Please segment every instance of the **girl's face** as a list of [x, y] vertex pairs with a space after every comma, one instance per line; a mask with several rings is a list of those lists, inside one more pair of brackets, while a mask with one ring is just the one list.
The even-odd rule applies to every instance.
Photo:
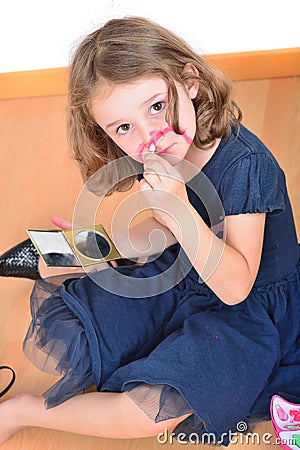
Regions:
[[160, 76], [151, 78], [142, 78], [133, 82], [114, 85], [106, 83], [97, 88], [92, 100], [91, 109], [94, 118], [99, 125], [116, 144], [127, 154], [139, 162], [143, 162], [143, 158], [146, 152], [155, 152], [169, 161], [170, 164], [175, 165], [186, 156], [194, 138], [196, 130], [196, 119], [192, 99], [196, 96], [198, 87], [196, 82], [186, 87], [176, 83], [179, 100], [178, 112], [180, 129], [184, 134], [178, 135], [166, 121], [166, 114], [168, 103], [168, 90], [166, 82]]

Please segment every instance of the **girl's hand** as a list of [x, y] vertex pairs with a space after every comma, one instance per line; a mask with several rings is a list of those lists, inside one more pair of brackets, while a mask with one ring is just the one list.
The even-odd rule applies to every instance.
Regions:
[[149, 205], [152, 209], [154, 218], [163, 225], [171, 229], [174, 225], [174, 222], [178, 224], [182, 215], [188, 212], [189, 202], [184, 181], [180, 173], [164, 159], [157, 155], [152, 153], [146, 153], [144, 160], [144, 177], [140, 182], [140, 189], [144, 194]]
[[[72, 228], [72, 223], [61, 217], [56, 215], [52, 215], [50, 218], [51, 222], [56, 226], [63, 230], [71, 230]], [[118, 266], [117, 261], [110, 261], [111, 266], [116, 267]], [[98, 266], [100, 269], [103, 268], [103, 262], [101, 268], [101, 264]], [[50, 275], [54, 272], [50, 270]], [[96, 265], [93, 267], [97, 267]]]

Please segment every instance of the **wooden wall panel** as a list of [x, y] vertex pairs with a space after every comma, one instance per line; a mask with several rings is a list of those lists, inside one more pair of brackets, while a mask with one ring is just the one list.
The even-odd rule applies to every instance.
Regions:
[[[284, 49], [244, 52], [209, 55], [204, 55], [206, 59], [233, 80], [249, 80], [299, 76], [300, 74], [300, 48], [290, 48]], [[0, 73], [0, 99], [43, 96], [62, 95], [67, 93], [68, 67], [48, 69], [6, 73]]]
[[233, 83], [237, 99], [244, 113], [244, 123], [263, 140], [278, 160], [286, 174], [288, 187], [293, 207], [298, 235], [300, 241], [300, 115], [299, 111], [300, 103], [300, 77], [294, 77], [292, 78], [286, 78], [270, 80], [261, 80], [238, 82]]
[[[32, 227], [49, 227], [49, 214], [54, 212], [69, 216], [76, 197], [76, 187], [81, 185], [81, 180], [78, 173], [77, 167], [70, 157], [66, 142], [65, 129], [65, 97], [42, 97], [31, 99], [8, 100], [0, 102], [0, 117], [1, 129], [0, 140], [1, 162], [1, 171], [3, 175], [0, 180], [2, 221], [1, 226], [2, 232], [10, 243], [26, 237], [24, 229]], [[2, 240], [0, 247], [3, 251], [7, 243]]]

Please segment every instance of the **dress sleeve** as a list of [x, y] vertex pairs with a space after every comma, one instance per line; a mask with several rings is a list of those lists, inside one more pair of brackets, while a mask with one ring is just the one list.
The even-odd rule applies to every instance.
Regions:
[[225, 215], [233, 215], [251, 213], [259, 213], [277, 211], [281, 211], [285, 209], [284, 195], [285, 185], [285, 178], [283, 172], [272, 158], [268, 155], [256, 154], [251, 155], [241, 158], [226, 171], [222, 180], [220, 190], [220, 195], [224, 210]]

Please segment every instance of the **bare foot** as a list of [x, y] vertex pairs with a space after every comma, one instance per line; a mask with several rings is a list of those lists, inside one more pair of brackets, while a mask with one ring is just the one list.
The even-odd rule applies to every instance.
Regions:
[[0, 404], [0, 446], [7, 440], [17, 432], [23, 428], [17, 423], [18, 421], [17, 405], [18, 399], [17, 397], [6, 401]]

